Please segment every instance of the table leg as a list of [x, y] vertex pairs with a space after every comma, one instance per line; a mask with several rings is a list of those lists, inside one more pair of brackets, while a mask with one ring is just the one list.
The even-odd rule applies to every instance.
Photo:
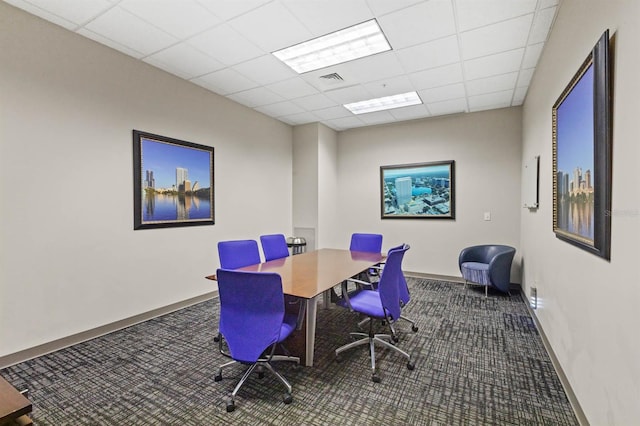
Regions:
[[306, 327], [305, 358], [305, 366], [312, 366], [313, 362], [315, 338], [316, 322], [317, 302], [318, 302], [316, 297], [312, 298], [306, 300]]

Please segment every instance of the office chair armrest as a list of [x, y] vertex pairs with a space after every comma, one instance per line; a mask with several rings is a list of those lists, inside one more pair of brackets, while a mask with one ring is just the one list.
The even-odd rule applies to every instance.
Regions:
[[360, 281], [358, 280], [349, 279], [349, 280], [342, 281], [341, 286], [341, 296], [342, 298], [345, 302], [350, 311], [353, 311], [353, 309], [350, 302], [348, 286], [348, 282], [351, 281]]
[[369, 282], [360, 280], [354, 278], [350, 278], [345, 281], [349, 282], [353, 282], [356, 286], [357, 289], [362, 289], [375, 290], [376, 286], [375, 287], [376, 283]]

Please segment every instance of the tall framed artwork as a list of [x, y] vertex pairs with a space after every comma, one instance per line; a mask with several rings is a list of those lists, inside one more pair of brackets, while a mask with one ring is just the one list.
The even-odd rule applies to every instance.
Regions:
[[381, 219], [455, 219], [455, 161], [440, 161], [435, 162], [380, 166], [380, 183]]
[[609, 43], [609, 30], [603, 34], [553, 106], [552, 110], [553, 130], [553, 230], [557, 238], [606, 259], [610, 259], [611, 217], [611, 98]]
[[133, 130], [134, 183], [134, 229], [141, 229], [209, 225], [214, 224], [214, 147], [184, 141], [140, 131]]

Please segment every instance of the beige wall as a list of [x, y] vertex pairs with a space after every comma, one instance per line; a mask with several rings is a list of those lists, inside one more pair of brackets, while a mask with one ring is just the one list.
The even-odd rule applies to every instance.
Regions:
[[[256, 238], [264, 232], [291, 233], [292, 128], [142, 63], [0, 2], [0, 168], [0, 357], [15, 352], [206, 293], [215, 288], [202, 277], [213, 272], [218, 265], [216, 241], [231, 238]], [[212, 226], [133, 231], [132, 148], [132, 128], [215, 147], [216, 224]]]
[[[338, 133], [338, 185], [336, 206], [338, 219], [331, 231], [338, 247], [348, 248], [348, 236], [355, 232], [375, 232], [384, 234], [383, 246], [385, 250], [404, 241], [413, 247], [406, 255], [403, 267], [408, 271], [443, 275], [460, 276], [457, 262], [460, 249], [473, 244], [499, 243], [519, 247], [521, 150], [521, 108], [510, 108], [468, 114], [413, 121], [389, 125], [360, 128]], [[455, 160], [456, 220], [419, 219], [380, 219], [380, 166], [445, 160]], [[519, 255], [512, 270], [512, 281], [519, 282]], [[483, 221], [484, 212], [491, 212], [491, 221]]]
[[[524, 261], [524, 283], [527, 289], [536, 285], [540, 304], [536, 313], [588, 420], [593, 425], [637, 425], [640, 418], [640, 322], [637, 315], [640, 296], [640, 279], [638, 242], [640, 238], [640, 189], [638, 127], [638, 114], [640, 110], [640, 48], [640, 3], [635, 0], [564, 0], [529, 89], [523, 112], [523, 157], [540, 155], [540, 209], [534, 212], [525, 211], [522, 216], [521, 235], [522, 254]], [[608, 28], [613, 38], [613, 164], [611, 262], [606, 261], [555, 238], [552, 229], [552, 133], [551, 112], [553, 104], [600, 36]]]

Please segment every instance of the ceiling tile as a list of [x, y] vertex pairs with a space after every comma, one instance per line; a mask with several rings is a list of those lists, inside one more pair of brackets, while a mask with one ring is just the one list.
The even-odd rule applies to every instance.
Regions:
[[392, 116], [398, 120], [409, 120], [423, 118], [430, 116], [431, 115], [424, 104], [420, 105], [409, 106], [401, 108], [397, 108], [389, 111]]
[[180, 39], [188, 37], [220, 23], [222, 21], [204, 7], [194, 0], [166, 1], [156, 1], [152, 3], [148, 0], [124, 0], [118, 5], [151, 24], [161, 28], [168, 33]]
[[466, 95], [464, 84], [460, 83], [429, 89], [419, 91], [419, 94], [424, 103], [428, 103], [429, 104], [442, 101], [454, 99], [464, 98]]
[[263, 55], [264, 53], [260, 49], [227, 25], [224, 24], [204, 32], [188, 40], [187, 43], [226, 65], [234, 65]]
[[531, 33], [529, 37], [529, 43], [537, 43], [546, 41], [548, 33], [554, 20], [556, 9], [557, 8], [553, 7], [552, 8], [544, 9], [537, 13], [533, 22]]
[[397, 10], [403, 9], [410, 6], [421, 2], [421, 0], [395, 0], [391, 1], [387, 0], [367, 0], [367, 3], [372, 11], [378, 16], [381, 16]]
[[467, 103], [465, 98], [458, 99], [445, 101], [427, 104], [427, 108], [430, 112], [432, 116], [436, 116], [467, 112]]
[[455, 0], [458, 23], [458, 27], [460, 31], [467, 31], [476, 28], [496, 23], [534, 12], [536, 7], [536, 0]]
[[362, 58], [335, 66], [331, 67], [330, 71], [337, 71], [346, 82], [354, 83], [355, 82], [364, 83], [392, 77], [403, 73], [403, 69], [396, 57], [392, 52], [384, 52], [378, 54]]
[[266, 88], [286, 99], [292, 99], [318, 93], [317, 89], [307, 83], [301, 77], [294, 77], [294, 78], [267, 85]]
[[365, 123], [353, 115], [352, 117], [339, 118], [325, 121], [326, 125], [337, 130], [345, 130], [345, 129], [361, 127], [365, 126]]
[[346, 28], [371, 19], [374, 17], [365, 0], [308, 0], [304, 1], [296, 0], [281, 0], [285, 7], [307, 28], [311, 31], [313, 37], [321, 36], [339, 30]]
[[176, 38], [137, 17], [134, 15], [118, 7], [114, 7], [85, 26], [86, 29], [131, 49], [142, 53], [148, 55], [163, 49], [177, 42]]
[[392, 122], [396, 120], [394, 116], [388, 111], [377, 111], [379, 112], [374, 112], [363, 114], [358, 115], [358, 117], [364, 124], [368, 125], [372, 125], [388, 123]]
[[534, 73], [535, 69], [533, 68], [528, 68], [530, 69], [525, 69], [520, 71], [516, 86], [517, 87], [528, 87], [530, 83]]
[[334, 106], [334, 107], [323, 109], [313, 111], [314, 114], [323, 120], [330, 120], [345, 117], [349, 117], [353, 115], [352, 113], [342, 106]]
[[467, 93], [470, 97], [490, 93], [498, 92], [515, 88], [518, 76], [518, 72], [511, 73], [495, 76], [469, 81], [466, 83]]
[[289, 79], [298, 75], [294, 71], [272, 55], [270, 53], [257, 58], [246, 61], [233, 66], [232, 68], [256, 82], [260, 84], [265, 85], [288, 79]]
[[298, 125], [310, 123], [319, 121], [317, 117], [313, 114], [308, 112], [303, 112], [305, 113], [301, 113], [280, 117], [279, 119], [291, 125]]
[[184, 78], [189, 79], [216, 71], [224, 67], [221, 63], [213, 59], [196, 49], [186, 44], [182, 43], [168, 48], [150, 56], [144, 59], [144, 61], [157, 66], [173, 73], [176, 73]]
[[410, 79], [406, 76], [400, 76], [364, 84], [365, 89], [370, 93], [373, 98], [376, 98], [393, 95], [415, 91], [415, 89]]
[[327, 97], [342, 105], [343, 104], [365, 100], [372, 98], [370, 93], [361, 85], [356, 85], [348, 87], [324, 92]]
[[327, 108], [332, 106], [335, 103], [323, 94], [319, 93], [313, 95], [301, 97], [293, 100], [296, 104], [305, 109], [309, 111], [317, 110]]
[[229, 98], [249, 107], [256, 107], [276, 103], [284, 100], [282, 97], [263, 87], [258, 87], [241, 92], [239, 92], [226, 96]]
[[519, 87], [515, 89], [515, 90], [512, 103], [513, 106], [517, 106], [522, 105], [525, 99], [527, 93], [528, 87]]
[[[49, 19], [49, 17], [55, 17], [59, 19], [61, 24], [72, 23], [75, 27], [84, 24], [113, 6], [113, 4], [106, 0], [78, 1], [68, 1], [35, 0], [21, 1], [9, 0], [8, 3], [26, 10], [45, 19]], [[61, 25], [66, 28], [71, 29], [69, 25]]]
[[523, 48], [514, 50], [464, 61], [465, 77], [470, 80], [516, 71], [520, 68], [524, 52]]
[[280, 3], [272, 2], [251, 11], [229, 21], [233, 28], [242, 34], [244, 34], [254, 43], [265, 51], [270, 52], [296, 44], [313, 38], [312, 33], [306, 28]]
[[398, 58], [403, 66], [405, 71], [409, 73], [441, 66], [458, 62], [460, 59], [458, 49], [457, 36], [453, 36], [422, 44], [396, 51]]
[[559, 1], [560, 0], [539, 0], [539, 9], [543, 9], [549, 7], [558, 5]]
[[273, 104], [262, 106], [255, 108], [258, 111], [270, 116], [275, 117], [287, 116], [301, 113], [305, 112], [302, 108], [290, 101], [285, 101]]
[[207, 88], [219, 94], [224, 95], [247, 90], [258, 86], [256, 83], [250, 80], [233, 69], [226, 68], [200, 77], [193, 80], [192, 81], [197, 84]]
[[536, 66], [540, 56], [543, 49], [544, 43], [539, 43], [527, 46], [522, 64], [522, 68], [531, 68]]
[[252, 10], [255, 9], [272, 0], [196, 0], [202, 5], [217, 16], [226, 21]]
[[393, 49], [400, 49], [430, 41], [454, 34], [456, 30], [452, 5], [450, 1], [436, 1], [422, 2], [413, 6], [382, 16], [378, 20], [382, 29]]
[[456, 63], [444, 66], [410, 74], [409, 77], [416, 89], [420, 90], [453, 84], [454, 83], [463, 82], [463, 77], [462, 68], [460, 63]]
[[477, 111], [495, 108], [501, 108], [510, 106], [514, 91], [515, 90], [506, 90], [504, 91], [469, 97], [469, 103], [470, 111]]
[[465, 60], [476, 58], [482, 56], [489, 55], [501, 52], [525, 47], [533, 18], [533, 14], [529, 14], [521, 17], [462, 33], [461, 37], [462, 55]]
[[91, 31], [85, 29], [81, 29], [76, 32], [85, 37], [104, 45], [119, 51], [123, 53], [132, 57], [140, 59], [146, 55], [143, 53], [122, 45], [101, 35], [95, 33]]

